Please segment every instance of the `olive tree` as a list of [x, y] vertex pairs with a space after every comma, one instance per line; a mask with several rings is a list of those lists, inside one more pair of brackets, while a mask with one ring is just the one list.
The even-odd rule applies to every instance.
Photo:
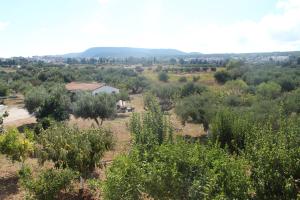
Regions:
[[[116, 114], [116, 100], [114, 96], [113, 95], [105, 94], [92, 95], [92, 94], [85, 93], [80, 95], [78, 99], [73, 105], [73, 112], [75, 116], [76, 117], [80, 117], [86, 119], [92, 119], [96, 122], [98, 126], [103, 123], [104, 119], [112, 117]], [[100, 124], [98, 118], [100, 118], [101, 119]]]
[[175, 112], [181, 119], [183, 124], [185, 124], [185, 122], [190, 121], [202, 124], [205, 131], [208, 131], [209, 127], [209, 124], [212, 117], [212, 114], [215, 110], [216, 103], [215, 102], [215, 98], [209, 93], [205, 93], [201, 95], [192, 95], [184, 98], [176, 104], [175, 108]]
[[173, 108], [174, 104], [176, 100], [180, 95], [180, 87], [170, 84], [166, 84], [168, 85], [158, 86], [154, 86], [152, 90], [152, 93], [159, 99], [159, 103], [163, 111], [167, 111]]
[[45, 100], [48, 96], [48, 94], [45, 88], [43, 87], [35, 87], [37, 88], [33, 88], [26, 93], [24, 103], [25, 101], [25, 107], [28, 111], [28, 112], [32, 114], [33, 113], [37, 113], [39, 110], [43, 105], [45, 101]]
[[25, 106], [28, 111], [32, 114], [32, 113], [36, 115], [36, 116], [39, 120], [48, 117], [55, 119], [57, 121], [63, 121], [69, 119], [70, 108], [71, 102], [69, 95], [68, 95], [66, 90], [63, 86], [60, 85], [49, 88], [47, 91], [44, 87], [34, 88], [28, 92], [25, 96]]
[[125, 84], [126, 84], [126, 88], [132, 92], [134, 94], [136, 94], [141, 93], [148, 84], [146, 78], [142, 76], [140, 76], [136, 77], [128, 78], [128, 79]]

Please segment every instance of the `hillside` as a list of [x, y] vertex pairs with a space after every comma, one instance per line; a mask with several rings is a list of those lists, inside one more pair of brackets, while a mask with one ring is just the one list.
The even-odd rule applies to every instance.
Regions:
[[141, 48], [121, 47], [96, 47], [85, 50], [84, 52], [75, 53], [71, 53], [63, 55], [65, 57], [71, 57], [69, 58], [80, 57], [84, 58], [93, 57], [144, 57], [158, 57], [173, 56], [186, 55], [187, 53], [174, 49], [153, 49]]

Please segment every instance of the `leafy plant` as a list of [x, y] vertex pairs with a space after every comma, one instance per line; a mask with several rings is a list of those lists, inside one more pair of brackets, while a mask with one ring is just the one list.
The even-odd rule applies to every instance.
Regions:
[[73, 128], [66, 126], [63, 124], [56, 124], [43, 131], [38, 137], [37, 139], [40, 144], [37, 149], [37, 154], [40, 162], [43, 163], [47, 160], [53, 161], [56, 167], [63, 168], [68, 167], [75, 171], [78, 171], [83, 178], [87, 178], [94, 170], [96, 166], [100, 164], [100, 161], [103, 156], [105, 152], [113, 147], [113, 140], [112, 135], [110, 131], [106, 129], [96, 129], [80, 130], [77, 128]]
[[0, 132], [1, 134], [4, 130], [3, 125], [3, 121], [5, 117], [9, 117], [7, 116], [9, 115], [7, 111], [5, 111], [4, 114], [0, 115]]
[[147, 149], [147, 150], [151, 149], [155, 145], [159, 145], [166, 141], [171, 141], [173, 136], [172, 128], [169, 120], [164, 116], [156, 99], [152, 97], [153, 98], [149, 98], [148, 107], [148, 112], [142, 114], [138, 114], [134, 113], [130, 119], [129, 128], [134, 138], [135, 145], [139, 146], [143, 149]]
[[245, 159], [237, 158], [233, 158], [224, 151], [216, 147], [208, 148], [193, 144], [189, 144], [181, 141], [174, 144], [164, 144], [156, 147], [154, 151], [146, 152], [142, 158], [137, 150], [133, 150], [129, 156], [121, 156], [115, 160], [107, 172], [107, 179], [104, 184], [103, 188], [106, 199], [141, 199], [145, 198], [160, 199], [247, 199], [251, 197], [252, 188], [251, 184], [250, 177], [247, 173], [248, 169], [248, 164]]
[[50, 117], [58, 121], [63, 121], [67, 119], [69, 119], [70, 107], [70, 98], [67, 93], [64, 87], [60, 85], [55, 85], [49, 89], [49, 91], [42, 87], [38, 88], [35, 88], [26, 93], [25, 100], [25, 106], [29, 113], [34, 113], [39, 120], [44, 119], [42, 118]]
[[33, 135], [31, 131], [26, 130], [25, 134], [21, 134], [17, 129], [10, 129], [0, 134], [0, 151], [1, 153], [6, 155], [10, 160], [15, 161], [21, 162], [24, 164], [25, 161], [28, 156], [33, 153], [34, 149]]
[[158, 76], [158, 79], [163, 82], [167, 82], [169, 79], [169, 77], [167, 73], [165, 72], [160, 72]]
[[35, 179], [32, 175], [31, 169], [25, 166], [19, 173], [20, 180], [21, 186], [25, 188], [28, 193], [30, 198], [40, 200], [50, 200], [57, 199], [59, 194], [61, 190], [65, 190], [69, 188], [71, 183], [74, 179], [78, 178], [78, 173], [75, 172], [69, 169], [50, 169], [44, 170], [38, 174], [38, 175]]
[[187, 82], [187, 78], [183, 76], [184, 77], [181, 77], [177, 80], [182, 83], [184, 82]]
[[[77, 117], [81, 117], [85, 119], [89, 118], [95, 120], [98, 126], [103, 124], [104, 119], [112, 117], [116, 114], [116, 100], [114, 96], [113, 95], [105, 94], [94, 95], [90, 94], [81, 94], [78, 100], [74, 103], [73, 108], [74, 115]], [[97, 118], [101, 118], [100, 124]]]

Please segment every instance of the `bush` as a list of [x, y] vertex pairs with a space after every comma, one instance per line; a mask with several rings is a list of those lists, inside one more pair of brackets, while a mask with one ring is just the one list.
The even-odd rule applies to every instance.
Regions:
[[225, 71], [219, 71], [215, 73], [214, 76], [217, 82], [221, 84], [224, 84], [226, 81], [231, 80], [231, 77], [229, 73]]
[[29, 194], [29, 197], [40, 200], [50, 200], [57, 199], [59, 194], [61, 190], [69, 188], [71, 183], [74, 179], [78, 178], [78, 174], [73, 171], [69, 169], [51, 169], [43, 170], [39, 175], [38, 173], [38, 177], [34, 178], [33, 179], [31, 171], [29, 168], [25, 167], [19, 172], [20, 180], [21, 184]]
[[142, 170], [139, 164], [129, 157], [127, 156], [120, 156], [114, 160], [112, 166], [107, 169], [106, 174], [107, 178], [103, 186], [103, 190], [105, 199], [114, 200], [125, 199], [123, 200], [141, 199], [141, 193], [143, 190], [144, 185], [143, 184]]
[[175, 144], [164, 144], [156, 148], [155, 151], [148, 152], [142, 160], [134, 150], [129, 156], [122, 156], [116, 159], [108, 170], [107, 177], [104, 186], [104, 192], [106, 199], [142, 199], [145, 197], [156, 199], [246, 199], [250, 198], [251, 186], [250, 178], [247, 174], [247, 162], [243, 159], [238, 159], [232, 158], [219, 148], [208, 148], [198, 145], [179, 142]]
[[227, 81], [225, 85], [226, 88], [230, 94], [235, 95], [240, 95], [244, 94], [247, 90], [248, 89], [248, 85], [242, 80], [230, 80], [232, 81]]
[[5, 154], [10, 160], [24, 163], [26, 159], [29, 155], [33, 153], [34, 150], [33, 135], [32, 133], [28, 131], [24, 134], [22, 134], [16, 129], [10, 129], [5, 132], [0, 134], [0, 153]]
[[255, 129], [247, 140], [245, 153], [246, 157], [251, 163], [251, 177], [256, 193], [256, 199], [295, 199], [299, 198], [299, 187], [300, 185], [298, 181], [300, 178], [300, 143], [299, 134], [300, 130], [299, 123], [299, 119], [289, 118], [291, 119], [283, 118], [280, 121], [277, 127], [273, 127], [273, 123], [260, 124], [256, 125]]
[[165, 72], [160, 72], [158, 76], [158, 79], [163, 82], [167, 82], [169, 79], [169, 77], [167, 73]]
[[139, 147], [141, 151], [147, 150], [151, 150], [155, 145], [160, 145], [167, 141], [172, 141], [173, 134], [171, 125], [169, 120], [163, 114], [158, 103], [155, 98], [149, 99], [148, 112], [141, 114], [136, 114], [134, 113], [130, 119], [129, 128], [133, 137], [134, 144]]
[[234, 153], [239, 153], [244, 150], [247, 134], [251, 133], [252, 125], [249, 119], [245, 116], [241, 116], [237, 113], [236, 112], [235, 114], [233, 110], [225, 109], [221, 109], [217, 114], [212, 123], [212, 133], [211, 138], [213, 142], [220, 144], [221, 148], [228, 148], [228, 149], [231, 153], [236, 152]]
[[289, 114], [294, 113], [300, 113], [300, 89], [296, 89], [298, 90], [293, 91], [285, 96], [283, 98], [283, 106], [285, 113], [289, 115]]
[[257, 91], [258, 95], [262, 98], [268, 99], [272, 99], [276, 98], [280, 95], [281, 91], [281, 86], [278, 84], [274, 82], [270, 82], [266, 83], [262, 83], [257, 87]]
[[224, 102], [227, 106], [236, 107], [242, 106], [243, 104], [242, 98], [238, 96], [232, 95], [228, 96], [223, 100], [225, 100]]
[[0, 83], [0, 97], [7, 96], [8, 94], [9, 89], [8, 86], [2, 83]]
[[181, 77], [177, 80], [182, 83], [183, 82], [187, 82], [187, 78], [185, 77]]
[[56, 167], [61, 167], [63, 168], [68, 167], [75, 171], [79, 171], [83, 177], [87, 177], [95, 168], [99, 163], [101, 159], [106, 151], [112, 148], [113, 144], [113, 140], [112, 135], [110, 131], [105, 129], [96, 129], [80, 130], [77, 128], [71, 128], [66, 126], [62, 124], [55, 124], [45, 130], [39, 135], [37, 139], [40, 144], [37, 149], [37, 155], [41, 163], [43, 163], [47, 160], [53, 161]]
[[281, 81], [280, 80], [280, 84], [282, 91], [283, 92], [288, 92], [294, 90], [296, 88], [295, 83], [291, 80], [285, 79]]
[[[7, 115], [9, 115], [7, 111], [5, 111], [4, 114], [0, 114], [0, 134], [4, 131], [3, 122], [4, 118], [7, 117], [9, 116]], [[1, 101], [0, 103], [1, 105]]]
[[117, 94], [117, 100], [127, 101], [130, 100], [130, 97], [127, 91], [121, 90], [119, 94]]
[[200, 76], [193, 76], [193, 82], [198, 82], [200, 80]]
[[181, 97], [186, 97], [192, 95], [200, 94], [208, 90], [207, 89], [204, 85], [203, 87], [203, 85], [191, 82], [187, 82], [189, 83], [184, 84], [181, 89]]
[[239, 68], [244, 64], [243, 61], [239, 60], [231, 59], [233, 60], [231, 60], [226, 64], [226, 68], [229, 70], [237, 68]]
[[45, 88], [41, 87], [37, 88], [33, 88], [26, 93], [24, 103], [25, 103], [25, 107], [28, 111], [29, 113], [33, 113], [38, 112], [38, 111], [42, 105], [43, 106], [46, 97], [47, 99], [48, 95], [48, 94]]

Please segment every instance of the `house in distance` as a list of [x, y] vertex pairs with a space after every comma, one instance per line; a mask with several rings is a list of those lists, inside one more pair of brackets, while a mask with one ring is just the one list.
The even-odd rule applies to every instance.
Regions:
[[119, 93], [119, 89], [109, 86], [104, 83], [90, 82], [92, 83], [75, 82], [71, 82], [67, 84], [66, 85], [66, 89], [71, 92], [74, 93], [82, 91], [85, 91], [90, 92], [94, 95], [96, 95], [100, 93], [114, 94], [118, 94]]

